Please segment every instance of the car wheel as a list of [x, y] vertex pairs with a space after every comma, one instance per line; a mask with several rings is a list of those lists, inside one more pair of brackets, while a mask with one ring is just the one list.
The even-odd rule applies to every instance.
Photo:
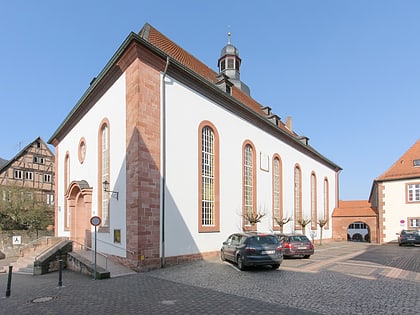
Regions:
[[271, 265], [273, 270], [275, 270], [279, 268], [280, 266], [280, 264], [274, 264], [272, 265]]
[[244, 267], [243, 261], [240, 255], [237, 257], [237, 264], [239, 269], [241, 270], [245, 270], [245, 265]]
[[305, 259], [309, 259], [310, 257], [310, 255], [304, 255], [303, 258]]
[[402, 246], [402, 244], [400, 243], [397, 245]]
[[225, 261], [226, 259], [224, 253], [224, 252], [222, 249], [220, 256], [222, 261]]

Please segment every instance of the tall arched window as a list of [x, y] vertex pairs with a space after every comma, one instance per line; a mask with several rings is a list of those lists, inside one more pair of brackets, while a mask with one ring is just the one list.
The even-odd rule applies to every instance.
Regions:
[[244, 143], [243, 150], [243, 207], [242, 211], [243, 217], [243, 230], [256, 230], [256, 225], [251, 219], [256, 216], [257, 212], [256, 205], [256, 156], [255, 152], [254, 147], [251, 142], [248, 141]]
[[329, 228], [329, 187], [328, 178], [325, 178], [324, 181], [324, 219], [328, 220], [324, 228], [327, 229]]
[[299, 222], [302, 218], [302, 202], [301, 193], [302, 195], [301, 187], [302, 183], [301, 182], [301, 171], [300, 167], [296, 164], [294, 171], [294, 219], [295, 229], [302, 229], [302, 227], [299, 223]]
[[312, 172], [311, 177], [311, 223], [311, 227], [313, 230], [317, 229], [317, 219], [318, 221], [317, 214], [317, 193], [316, 176], [314, 172]]
[[[109, 168], [110, 160], [109, 137], [109, 122], [105, 119], [100, 126], [98, 143], [99, 143], [98, 153], [99, 157], [98, 182], [98, 187], [102, 187], [98, 191], [98, 195], [100, 208], [99, 209], [99, 215], [102, 220], [102, 228], [108, 228], [110, 224], [109, 201], [110, 197], [109, 193], [103, 191], [103, 184], [101, 184], [105, 181], [110, 182]], [[101, 231], [105, 232], [106, 230], [102, 229]]]
[[198, 181], [199, 183], [199, 206], [198, 204], [199, 212], [199, 232], [216, 232], [220, 231], [219, 189], [219, 142], [217, 130], [210, 122], [206, 121], [200, 124], [199, 129], [199, 172], [200, 176]]
[[[65, 158], [64, 161], [64, 176], [63, 189], [65, 195], [69, 186], [70, 182], [70, 159], [69, 152], [66, 152]], [[66, 196], [64, 199], [64, 227], [65, 231], [70, 229], [71, 215], [70, 209], [67, 200]]]
[[282, 167], [280, 157], [276, 154], [273, 159], [272, 176], [272, 199], [273, 207], [272, 205], [273, 211], [272, 215], [273, 217], [273, 230], [281, 230], [279, 223], [284, 217], [283, 213], [282, 196]]

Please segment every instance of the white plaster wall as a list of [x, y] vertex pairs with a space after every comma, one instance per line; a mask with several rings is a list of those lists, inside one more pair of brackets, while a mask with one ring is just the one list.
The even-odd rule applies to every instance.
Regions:
[[[408, 229], [408, 217], [419, 217], [419, 203], [406, 203], [406, 184], [413, 183], [418, 183], [418, 179], [414, 180], [394, 181], [384, 182], [384, 233], [384, 242], [398, 241], [396, 233], [398, 233], [403, 229]], [[404, 223], [400, 222], [404, 219]]]
[[[126, 173], [125, 163], [126, 141], [126, 99], [125, 76], [124, 73], [100, 99], [96, 104], [65, 137], [60, 143], [57, 149], [58, 155], [58, 181], [56, 186], [58, 190], [58, 205], [59, 209], [58, 216], [58, 236], [69, 236], [69, 232], [64, 230], [64, 162], [66, 151], [70, 153], [70, 182], [77, 180], [86, 180], [93, 189], [92, 202], [92, 216], [98, 214], [98, 190], [103, 187], [96, 187], [98, 175], [98, 134], [101, 122], [104, 118], [108, 119], [110, 126], [110, 190], [119, 191], [119, 201], [114, 198], [110, 198], [110, 233], [98, 233], [97, 243], [98, 251], [125, 257], [126, 217], [125, 213], [126, 205], [125, 195]], [[79, 141], [83, 136], [86, 141], [86, 157], [82, 165], [79, 161], [78, 154]], [[121, 229], [121, 244], [114, 244], [113, 229]]]
[[[265, 211], [267, 215], [258, 226], [259, 231], [272, 231], [271, 206], [271, 190], [272, 181], [271, 166], [273, 154], [278, 153], [282, 159], [284, 214], [293, 215], [293, 189], [295, 164], [299, 162], [302, 172], [302, 196], [303, 218], [310, 216], [310, 178], [312, 170], [317, 174], [318, 212], [323, 213], [323, 181], [326, 176], [329, 182], [329, 198], [330, 220], [335, 204], [335, 172], [306, 156], [244, 120], [239, 118], [191, 90], [167, 77], [166, 88], [166, 114], [167, 132], [166, 181], [167, 185], [165, 223], [165, 256], [170, 256], [218, 250], [229, 234], [242, 230], [241, 210], [242, 206], [242, 147], [245, 140], [250, 140], [255, 145], [257, 168], [257, 209]], [[198, 233], [198, 128], [200, 123], [205, 120], [212, 122], [218, 130], [220, 144], [220, 233]], [[260, 152], [269, 157], [269, 172], [260, 169]], [[290, 222], [285, 227], [285, 232], [292, 232], [294, 224]], [[331, 238], [331, 228], [323, 233], [323, 238]], [[307, 235], [309, 235], [310, 226], [306, 226]]]

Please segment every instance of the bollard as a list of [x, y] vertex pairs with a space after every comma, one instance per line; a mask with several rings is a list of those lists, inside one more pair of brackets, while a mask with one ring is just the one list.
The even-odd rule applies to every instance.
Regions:
[[62, 276], [63, 260], [61, 259], [59, 259], [59, 276], [58, 287], [62, 287]]
[[12, 274], [12, 270], [13, 266], [10, 265], [9, 268], [8, 279], [6, 293], [6, 297], [10, 297], [11, 293], [11, 286]]

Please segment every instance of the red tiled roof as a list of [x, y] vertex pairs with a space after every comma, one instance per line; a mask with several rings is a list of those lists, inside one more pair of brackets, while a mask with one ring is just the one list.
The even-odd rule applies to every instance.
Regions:
[[[186, 51], [150, 25], [151, 24], [146, 23], [139, 33], [141, 37], [159, 49], [172, 58], [173, 58], [204, 78], [214, 83], [218, 82], [217, 73], [202, 62]], [[266, 115], [262, 109], [262, 106], [256, 101], [248, 95], [242, 92], [239, 88], [232, 86], [232, 96], [240, 102], [257, 113], [264, 116]], [[290, 131], [283, 122], [280, 122], [280, 128], [290, 134], [296, 137], [296, 134]]]
[[369, 217], [376, 216], [376, 213], [369, 202], [370, 201], [364, 200], [355, 200], [347, 201], [339, 200], [339, 207], [334, 209], [332, 216], [335, 217]]
[[378, 181], [382, 181], [398, 179], [420, 177], [420, 166], [414, 166], [414, 160], [420, 160], [420, 139], [418, 139], [416, 143], [399, 159], [384, 173], [375, 179]]

